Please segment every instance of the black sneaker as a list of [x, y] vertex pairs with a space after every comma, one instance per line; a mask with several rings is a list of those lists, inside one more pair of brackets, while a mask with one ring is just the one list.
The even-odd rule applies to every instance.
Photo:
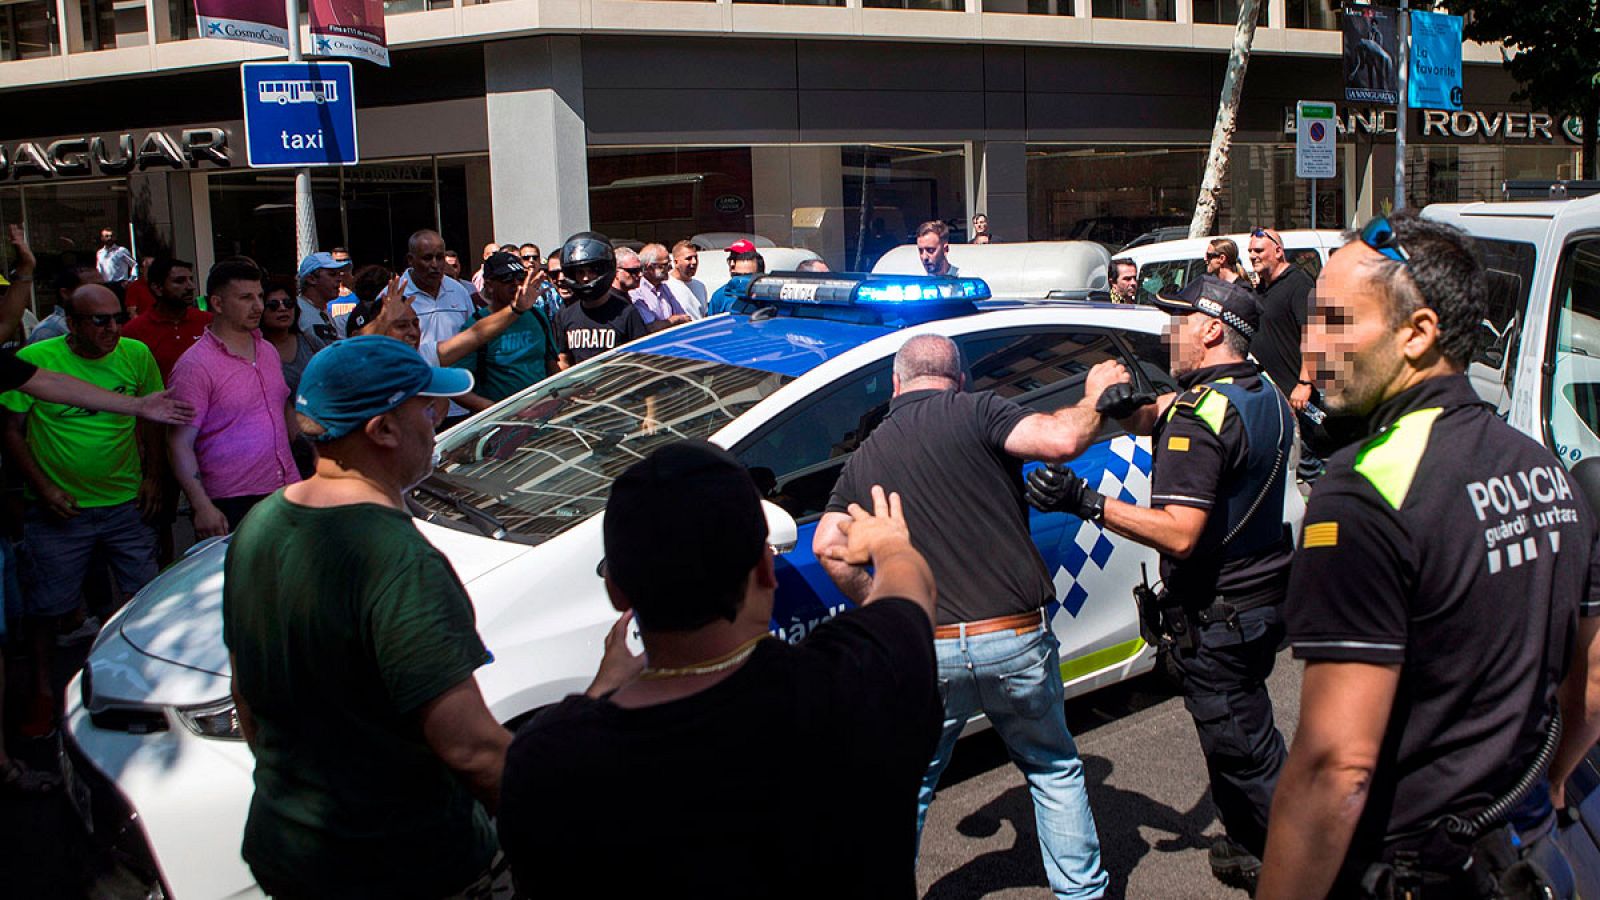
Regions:
[[1226, 836], [1214, 839], [1209, 851], [1209, 861], [1214, 877], [1226, 885], [1244, 890], [1253, 896], [1262, 864], [1260, 859]]

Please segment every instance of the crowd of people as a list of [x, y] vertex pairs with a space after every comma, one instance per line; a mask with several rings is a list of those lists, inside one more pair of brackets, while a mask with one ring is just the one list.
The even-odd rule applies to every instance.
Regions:
[[[99, 624], [83, 599], [92, 557], [106, 564], [112, 605], [138, 589], [170, 555], [180, 493], [201, 537], [231, 533], [222, 608], [237, 714], [257, 765], [242, 853], [265, 891], [280, 897], [682, 894], [686, 896], [914, 896], [920, 833], [961, 730], [980, 712], [994, 727], [1030, 786], [1046, 878], [1058, 898], [1102, 897], [1109, 885], [1083, 765], [1063, 711], [1062, 662], [1050, 614], [1058, 588], [1031, 537], [1028, 509], [1069, 515], [1158, 552], [1160, 587], [1136, 592], [1143, 639], [1160, 650], [1194, 723], [1223, 832], [1209, 847], [1213, 874], [1260, 897], [1561, 896], [1557, 836], [1565, 782], [1600, 734], [1600, 526], [1552, 456], [1480, 404], [1465, 376], [1485, 304], [1485, 274], [1462, 233], [1404, 212], [1353, 232], [1316, 279], [1288, 262], [1277, 231], [1253, 230], [1246, 276], [1233, 241], [1211, 241], [1205, 274], [1150, 299], [1173, 317], [1165, 338], [1176, 390], [1159, 394], [1114, 360], [1086, 372], [1082, 401], [1046, 414], [968, 387], [960, 347], [940, 335], [914, 335], [895, 354], [890, 411], [846, 462], [811, 547], [837, 588], [856, 605], [793, 644], [767, 639], [778, 574], [757, 485], [733, 455], [704, 441], [665, 444], [614, 481], [603, 526], [605, 590], [618, 613], [592, 684], [510, 733], [488, 710], [473, 673], [489, 660], [466, 592], [446, 558], [409, 525], [404, 493], [431, 470], [434, 432], [543, 378], [629, 341], [730, 308], [735, 288], [707, 293], [692, 242], [627, 249], [584, 231], [547, 257], [536, 244], [488, 245], [470, 278], [435, 231], [414, 233], [400, 274], [329, 252], [307, 255], [291, 283], [235, 257], [206, 273], [202, 312], [192, 264], [155, 259], [141, 273], [151, 298], [134, 319], [101, 266], [62, 275], [58, 312], [66, 331], [0, 357], [6, 458], [27, 489], [21, 536], [23, 619], [45, 693], [51, 648], [92, 636]], [[1067, 467], [1111, 423], [1150, 440], [1154, 458], [1148, 506], [1109, 496]], [[1298, 541], [1281, 516], [1313, 403], [1367, 428], [1319, 471]], [[1521, 475], [1535, 531], [1509, 566], [1484, 551], [1488, 482]], [[1266, 683], [1285, 642], [1305, 664], [1299, 726], [1291, 746], [1278, 731]], [[0, 344], [14, 335], [33, 259], [15, 231], [20, 266], [0, 310]], [[945, 224], [925, 223], [915, 239], [928, 274], [953, 275]], [[0, 745], [0, 783], [15, 790], [50, 790], [50, 778], [6, 757]], [[733, 278], [765, 270], [754, 244], [727, 248]], [[1107, 276], [1114, 299], [1134, 298], [1136, 273], [1114, 259]], [[795, 791], [776, 789], [773, 772], [827, 771]], [[696, 541], [662, 541], [662, 521]], [[130, 274], [112, 249], [109, 275]]]

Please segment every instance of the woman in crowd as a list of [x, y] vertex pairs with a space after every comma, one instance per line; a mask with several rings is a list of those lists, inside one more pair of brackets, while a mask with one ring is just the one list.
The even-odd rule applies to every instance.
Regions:
[[[292, 396], [297, 390], [302, 373], [313, 355], [324, 347], [323, 343], [299, 329], [299, 311], [293, 282], [284, 276], [269, 276], [263, 280], [263, 311], [260, 322], [261, 335], [278, 351], [284, 377]], [[298, 434], [291, 442], [290, 449], [302, 478], [310, 477], [314, 469], [314, 454], [309, 440]]]

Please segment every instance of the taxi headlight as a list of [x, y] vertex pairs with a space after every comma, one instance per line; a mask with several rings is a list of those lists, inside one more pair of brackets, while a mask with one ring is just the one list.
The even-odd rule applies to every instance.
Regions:
[[230, 698], [219, 702], [203, 706], [177, 708], [174, 710], [178, 719], [193, 733], [202, 737], [218, 739], [244, 740], [234, 702]]

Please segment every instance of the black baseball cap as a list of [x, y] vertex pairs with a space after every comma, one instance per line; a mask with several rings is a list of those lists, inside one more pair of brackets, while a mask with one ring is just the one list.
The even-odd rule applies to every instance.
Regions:
[[1204, 314], [1220, 320], [1248, 338], [1253, 338], [1260, 325], [1260, 308], [1255, 294], [1249, 290], [1211, 275], [1200, 275], [1176, 291], [1166, 290], [1155, 293], [1153, 301], [1156, 306], [1174, 315]]
[[722, 587], [748, 574], [760, 561], [767, 545], [768, 528], [758, 489], [746, 468], [729, 451], [704, 441], [681, 441], [662, 446], [624, 471], [612, 485], [603, 520], [604, 570], [625, 592], [648, 585], [683, 594], [699, 586]]
[[483, 267], [484, 279], [498, 281], [512, 281], [521, 282], [526, 275], [527, 267], [518, 255], [503, 251], [498, 251], [489, 256], [485, 261]]

